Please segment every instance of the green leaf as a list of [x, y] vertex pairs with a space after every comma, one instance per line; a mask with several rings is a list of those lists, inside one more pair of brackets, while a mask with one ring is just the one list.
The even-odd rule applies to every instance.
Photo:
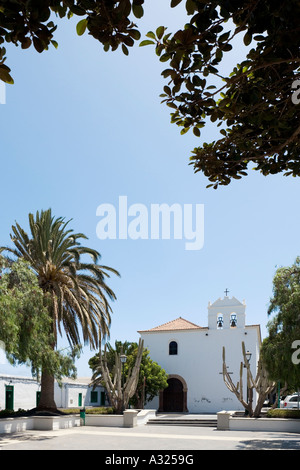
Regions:
[[6, 53], [6, 49], [3, 47], [1, 48], [0, 46], [0, 60], [2, 61]]
[[82, 16], [87, 13], [85, 9], [80, 7], [76, 5], [74, 5], [70, 7], [70, 9], [75, 15]]
[[189, 15], [195, 14], [194, 13], [197, 9], [197, 8], [194, 1], [192, 0], [187, 0], [186, 3], [186, 10]]
[[223, 53], [221, 49], [217, 49], [216, 52], [216, 58], [217, 60], [221, 60], [223, 56]]
[[247, 32], [244, 37], [243, 40], [245, 45], [247, 46], [251, 43], [252, 39], [252, 35]]
[[158, 44], [155, 49], [156, 55], [160, 56], [162, 51], [164, 50], [164, 45], [162, 44]]
[[180, 134], [182, 135], [186, 134], [189, 130], [189, 127], [185, 127], [181, 130]]
[[166, 53], [164, 54], [160, 57], [160, 61], [162, 62], [166, 62], [167, 61], [171, 58], [170, 54]]
[[124, 45], [126, 44], [122, 44], [122, 50], [125, 55], [129, 55], [129, 53], [128, 48]]
[[139, 40], [141, 36], [140, 32], [138, 30], [134, 29], [133, 29], [129, 31], [130, 36], [134, 39], [137, 40]]
[[22, 49], [26, 49], [30, 47], [32, 43], [31, 39], [29, 37], [25, 37], [23, 41], [21, 43], [21, 47]]
[[80, 36], [84, 34], [85, 31], [87, 26], [88, 21], [86, 18], [81, 20], [77, 23], [76, 28], [77, 34]]
[[161, 26], [156, 29], [156, 34], [158, 39], [161, 39], [164, 33], [165, 29], [165, 27], [163, 26]]
[[143, 7], [140, 5], [133, 4], [132, 6], [132, 10], [135, 17], [137, 18], [141, 18], [143, 16], [144, 12]]
[[177, 105], [176, 107], [175, 103], [171, 102], [167, 102], [167, 106], [173, 109], [176, 109], [177, 111]]
[[218, 39], [219, 42], [223, 42], [227, 41], [230, 35], [231, 31], [229, 31], [227, 32], [222, 34]]
[[14, 84], [14, 81], [11, 76], [9, 72], [10, 72], [10, 69], [7, 67], [3, 65], [0, 65], [0, 80], [1, 80], [6, 83], [10, 84]]
[[155, 42], [150, 40], [146, 40], [142, 41], [139, 45], [141, 47], [146, 45], [155, 44]]
[[152, 39], [156, 39], [156, 37], [154, 33], [155, 32], [149, 31], [146, 35], [146, 37], [148, 37]]
[[199, 129], [196, 127], [194, 127], [193, 130], [194, 135], [198, 137], [200, 137], [200, 133], [201, 134]]
[[45, 48], [44, 47], [43, 43], [42, 42], [38, 37], [34, 36], [33, 39], [33, 43], [35, 48], [39, 53], [43, 52]]
[[180, 3], [181, 3], [182, 0], [171, 0], [171, 8], [175, 7]]

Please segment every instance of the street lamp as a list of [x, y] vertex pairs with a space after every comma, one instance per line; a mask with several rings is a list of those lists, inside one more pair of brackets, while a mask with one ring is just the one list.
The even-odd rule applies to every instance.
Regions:
[[124, 404], [124, 366], [127, 360], [127, 356], [125, 354], [121, 354], [120, 357], [120, 358], [122, 365], [122, 408], [123, 414], [125, 409]]
[[247, 349], [247, 352], [245, 354], [248, 364], [249, 363], [252, 356], [252, 352], [251, 354]]
[[[249, 373], [247, 365], [249, 366], [250, 360], [252, 356], [252, 354], [248, 349], [245, 354], [246, 360], [248, 365], [244, 364], [244, 368], [247, 368], [247, 404], [249, 400], [250, 399], [252, 403], [252, 394], [251, 392], [251, 397], [249, 397], [248, 377]], [[245, 415], [248, 415], [248, 410], [245, 410]]]

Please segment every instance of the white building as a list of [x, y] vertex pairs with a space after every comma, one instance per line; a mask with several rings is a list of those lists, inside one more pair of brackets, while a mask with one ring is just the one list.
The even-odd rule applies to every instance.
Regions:
[[[159, 411], [171, 411], [197, 413], [215, 413], [222, 410], [243, 410], [242, 406], [233, 393], [229, 391], [224, 382], [222, 372], [222, 350], [224, 345], [226, 356], [226, 363], [232, 379], [235, 384], [240, 380], [240, 365], [243, 361], [242, 348], [242, 341], [251, 355], [250, 365], [252, 374], [255, 376], [261, 342], [260, 325], [245, 325], [245, 302], [242, 303], [234, 297], [220, 298], [212, 304], [208, 303], [208, 327], [201, 327], [181, 317], [169, 322], [151, 329], [138, 332], [144, 341], [144, 347], [149, 349], [151, 359], [157, 362], [167, 373], [169, 386], [156, 397], [146, 408], [156, 408]], [[244, 369], [244, 397], [246, 397], [246, 369]]]
[[[26, 410], [34, 408], [37, 406], [40, 395], [40, 383], [33, 378], [0, 374], [0, 409], [18, 410], [20, 408]], [[58, 408], [74, 408], [86, 406], [103, 406], [107, 404], [104, 388], [99, 386], [94, 389], [89, 386], [91, 378], [79, 378], [75, 380], [67, 378], [62, 380], [61, 387], [55, 381], [55, 403]]]

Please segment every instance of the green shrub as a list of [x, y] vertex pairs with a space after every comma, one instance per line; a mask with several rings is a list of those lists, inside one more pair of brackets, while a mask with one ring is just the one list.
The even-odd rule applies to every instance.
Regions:
[[300, 419], [300, 410], [286, 409], [282, 409], [276, 408], [278, 409], [274, 409], [268, 410], [267, 415], [267, 417], [272, 418], [291, 418]]
[[2, 417], [11, 416], [15, 414], [16, 413], [12, 410], [4, 409], [0, 411], [0, 417]]
[[[114, 409], [111, 407], [94, 407], [90, 408], [86, 408], [85, 411], [86, 414], [112, 414], [114, 413]], [[68, 408], [61, 410], [61, 411], [66, 414], [79, 414], [82, 408]]]
[[60, 411], [66, 414], [79, 414], [80, 412], [80, 408], [68, 408], [66, 409], [60, 409]]
[[16, 411], [7, 409], [0, 410], [0, 418], [19, 416], [26, 415], [27, 413], [27, 411], [23, 409], [20, 408]]
[[86, 409], [86, 414], [112, 414], [114, 413], [114, 409], [111, 407], [92, 407], [94, 408], [90, 408]]
[[[0, 418], [14, 417], [23, 416], [29, 416], [35, 414], [28, 410], [24, 410], [20, 408], [19, 407], [18, 411], [10, 410], [6, 409], [0, 410]], [[85, 410], [86, 414], [111, 414], [115, 413], [115, 412], [114, 408], [110, 407], [93, 407], [91, 408], [86, 408]], [[80, 414], [80, 412], [81, 408], [77, 407], [79, 408], [74, 408], [60, 409], [61, 412], [65, 414]]]

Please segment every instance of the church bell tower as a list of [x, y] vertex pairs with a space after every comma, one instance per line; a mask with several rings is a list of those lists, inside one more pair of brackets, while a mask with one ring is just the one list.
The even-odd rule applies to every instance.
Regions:
[[209, 329], [226, 329], [245, 328], [245, 313], [246, 305], [244, 300], [242, 303], [234, 297], [229, 298], [227, 295], [228, 292], [226, 288], [224, 299], [220, 298], [211, 304], [209, 301], [208, 308], [208, 325]]

